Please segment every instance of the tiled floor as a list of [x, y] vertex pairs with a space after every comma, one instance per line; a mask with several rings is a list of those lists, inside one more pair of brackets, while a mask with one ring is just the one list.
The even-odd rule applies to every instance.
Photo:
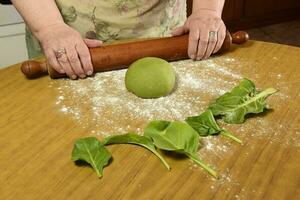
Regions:
[[278, 24], [271, 25], [259, 28], [250, 29], [246, 30], [249, 34], [251, 39], [269, 42], [284, 44], [296, 46], [300, 47], [300, 20], [294, 20], [296, 21], [291, 21]]

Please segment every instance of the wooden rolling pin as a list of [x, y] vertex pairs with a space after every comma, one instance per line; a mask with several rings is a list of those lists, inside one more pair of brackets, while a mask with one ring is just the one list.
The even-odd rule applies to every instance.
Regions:
[[[93, 66], [94, 68], [94, 72], [99, 72], [120, 69], [125, 68], [133, 62], [140, 58], [147, 57], [158, 57], [164, 59], [168, 61], [172, 61], [184, 59], [188, 59], [188, 35], [182, 35], [182, 36], [162, 38], [149, 40], [131, 42], [118, 44], [108, 45], [96, 48], [90, 48], [90, 52]], [[66, 77], [66, 74], [61, 74], [54, 70], [52, 66], [47, 62], [39, 62], [30, 60], [32, 61], [25, 61], [21, 67], [21, 71], [29, 78], [36, 78], [45, 75], [49, 74], [51, 78], [57, 78]], [[249, 38], [248, 33], [241, 31], [235, 33], [231, 36], [228, 31], [222, 47], [218, 53], [223, 52], [229, 50], [232, 43], [238, 44], [242, 44], [246, 42]]]

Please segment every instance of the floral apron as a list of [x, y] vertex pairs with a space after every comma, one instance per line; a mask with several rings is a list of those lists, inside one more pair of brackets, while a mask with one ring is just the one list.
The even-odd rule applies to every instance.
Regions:
[[[179, 26], [183, 25], [186, 19], [186, 0], [56, 0], [57, 5], [62, 15], [65, 22], [80, 33], [82, 37], [93, 38], [101, 40], [104, 42], [111, 42], [117, 40], [123, 40], [135, 38], [145, 38], [169, 36], [172, 29]], [[29, 58], [37, 57], [41, 55], [42, 51], [38, 41], [37, 41], [28, 28], [27, 27], [26, 36], [26, 40]]]

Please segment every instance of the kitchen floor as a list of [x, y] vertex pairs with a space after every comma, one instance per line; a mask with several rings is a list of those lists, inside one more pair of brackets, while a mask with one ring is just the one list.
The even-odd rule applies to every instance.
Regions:
[[282, 23], [257, 28], [245, 30], [249, 33], [251, 39], [254, 40], [264, 41], [268, 42], [284, 44], [300, 47], [300, 20], [293, 20], [295, 21], [290, 21]]

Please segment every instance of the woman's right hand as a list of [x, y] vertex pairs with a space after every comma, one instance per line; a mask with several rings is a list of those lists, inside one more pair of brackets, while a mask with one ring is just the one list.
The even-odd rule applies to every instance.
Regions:
[[[93, 74], [93, 68], [90, 53], [88, 48], [97, 47], [103, 43], [99, 40], [83, 39], [79, 33], [64, 23], [60, 23], [58, 24], [50, 25], [41, 29], [41, 30], [35, 33], [36, 37], [40, 42], [42, 46], [44, 53], [47, 58], [49, 63], [57, 72], [61, 73], [65, 73], [72, 79], [76, 79], [77, 77], [84, 78], [88, 75], [88, 76]], [[56, 54], [60, 51], [60, 55]]]

